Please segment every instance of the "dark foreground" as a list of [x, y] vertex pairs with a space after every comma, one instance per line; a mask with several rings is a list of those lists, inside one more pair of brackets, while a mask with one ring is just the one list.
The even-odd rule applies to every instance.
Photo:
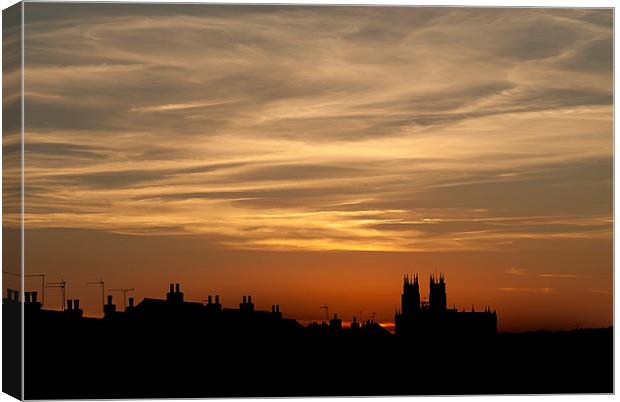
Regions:
[[460, 339], [455, 335], [450, 338], [427, 340], [402, 339], [387, 335], [364, 336], [313, 334], [292, 330], [283, 334], [256, 331], [250, 327], [237, 327], [226, 330], [185, 325], [181, 320], [163, 325], [133, 325], [126, 323], [106, 323], [102, 320], [83, 320], [50, 327], [44, 321], [26, 321], [25, 360], [25, 399], [74, 398], [180, 398], [197, 397], [415, 395], [480, 394], [613, 393], [613, 329], [586, 329], [563, 332], [537, 332], [499, 335], [485, 339]]

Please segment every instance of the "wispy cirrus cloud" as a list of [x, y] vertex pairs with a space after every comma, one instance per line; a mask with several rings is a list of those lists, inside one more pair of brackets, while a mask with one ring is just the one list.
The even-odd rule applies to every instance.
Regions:
[[509, 270], [505, 271], [504, 272], [511, 275], [524, 276], [528, 274], [528, 270], [527, 269], [512, 267]]
[[26, 23], [27, 197], [28, 227], [85, 228], [140, 235], [200, 235], [228, 248], [287, 250], [445, 251], [502, 249], [517, 241], [555, 239], [610, 240], [612, 231], [611, 197], [612, 135], [611, 45], [612, 31], [606, 10], [384, 8], [378, 7], [274, 7], [190, 5], [188, 14], [155, 5], [136, 8], [110, 5], [97, 14], [51, 10], [41, 3]]
[[207, 108], [208, 107], [220, 106], [236, 102], [231, 100], [229, 101], [223, 101], [201, 102], [187, 103], [169, 104], [149, 106], [137, 107], [132, 107], [129, 111], [136, 112], [171, 112], [187, 110]]

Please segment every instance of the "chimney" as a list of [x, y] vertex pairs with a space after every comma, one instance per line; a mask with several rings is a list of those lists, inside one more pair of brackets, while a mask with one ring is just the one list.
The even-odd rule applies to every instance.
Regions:
[[334, 319], [338, 319], [338, 316], [335, 312], [334, 317]]
[[208, 301], [208, 304], [212, 304], [212, 297], [210, 294], [208, 297], [207, 303]]
[[33, 303], [37, 303], [37, 298], [38, 294], [37, 291], [33, 291], [32, 293], [31, 291], [31, 300]]
[[74, 308], [75, 310], [79, 310], [79, 304], [80, 300], [78, 299], [74, 299]]
[[111, 295], [107, 295], [107, 303], [104, 307], [104, 318], [109, 318], [115, 315], [116, 311], [116, 305], [113, 304], [113, 296]]
[[243, 302], [244, 304], [247, 303], [247, 297], [245, 296], [243, 296]]
[[181, 284], [177, 283], [175, 285], [175, 293], [180, 293], [180, 285]]
[[174, 293], [174, 284], [172, 283], [170, 283], [169, 288], [170, 290], [169, 291], [170, 293]]
[[219, 295], [215, 295], [215, 303], [218, 304], [219, 304]]
[[69, 299], [71, 300], [67, 300], [67, 310], [71, 311], [72, 309], [73, 311], [73, 300]]
[[20, 294], [19, 290], [13, 290], [13, 301], [17, 303], [20, 301]]
[[25, 292], [25, 299], [26, 303], [30, 303], [31, 301], [31, 293], [29, 292]]
[[275, 305], [272, 305], [272, 313], [276, 313], [276, 309]]
[[134, 307], [134, 297], [129, 297], [128, 301], [129, 303], [129, 307]]
[[276, 312], [278, 312], [279, 314], [280, 310], [279, 305], [276, 305]]
[[248, 303], [252, 303], [252, 296], [248, 296]]
[[11, 302], [12, 300], [13, 294], [13, 290], [9, 288], [8, 287], [6, 291], [7, 293], [7, 302]]

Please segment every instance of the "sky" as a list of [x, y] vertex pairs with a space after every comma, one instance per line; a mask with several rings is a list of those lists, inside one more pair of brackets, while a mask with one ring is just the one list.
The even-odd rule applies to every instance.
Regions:
[[[612, 166], [613, 162], [612, 9], [533, 9], [483, 8], [61, 4], [25, 3], [25, 262], [27, 273], [45, 273], [48, 281], [67, 280], [67, 296], [80, 298], [87, 314], [101, 314], [98, 289], [85, 283], [103, 278], [109, 288], [136, 287], [136, 297], [162, 297], [169, 282], [180, 282], [188, 299], [199, 300], [220, 293], [225, 306], [233, 306], [250, 293], [260, 309], [279, 303], [285, 315], [305, 320], [322, 319], [324, 303], [346, 320], [362, 311], [389, 325], [399, 304], [403, 273], [419, 273], [425, 298], [429, 273], [446, 272], [448, 305], [469, 309], [490, 306], [498, 312], [499, 330], [552, 329], [612, 325]], [[46, 304], [53, 309], [61, 300], [54, 289], [46, 290]]]

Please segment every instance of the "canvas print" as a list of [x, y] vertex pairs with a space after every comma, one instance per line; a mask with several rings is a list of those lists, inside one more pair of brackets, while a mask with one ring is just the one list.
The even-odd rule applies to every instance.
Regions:
[[103, 3], [21, 2], [3, 11], [3, 391], [19, 399], [74, 399], [601, 393], [613, 393], [613, 9], [563, 8]]

